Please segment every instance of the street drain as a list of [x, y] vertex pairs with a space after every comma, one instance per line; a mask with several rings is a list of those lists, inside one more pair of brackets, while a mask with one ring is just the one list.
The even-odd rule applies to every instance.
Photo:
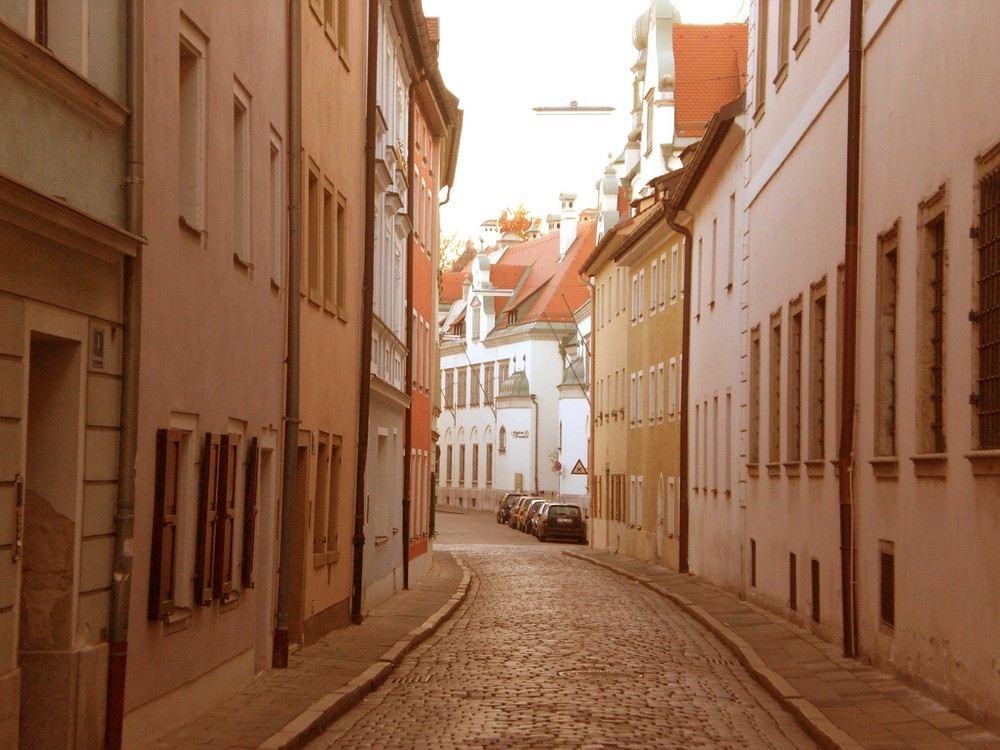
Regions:
[[424, 675], [420, 676], [392, 677], [387, 678], [389, 683], [396, 684], [403, 684], [426, 683], [430, 682], [431, 676], [429, 675]]
[[575, 669], [559, 671], [558, 675], [564, 677], [580, 677], [602, 679], [639, 678], [643, 677], [643, 673], [639, 672], [605, 669]]

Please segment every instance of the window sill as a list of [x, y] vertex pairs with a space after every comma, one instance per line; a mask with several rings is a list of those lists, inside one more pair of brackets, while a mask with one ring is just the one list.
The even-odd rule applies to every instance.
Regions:
[[375, 545], [376, 547], [384, 545], [389, 541], [389, 536], [375, 535]]
[[980, 450], [968, 452], [964, 456], [971, 464], [972, 472], [974, 476], [1000, 476], [1000, 450], [992, 449], [990, 450]]
[[807, 476], [811, 478], [822, 478], [825, 474], [825, 461], [822, 459], [811, 459], [804, 462]]
[[327, 565], [339, 562], [340, 556], [340, 552], [335, 550], [321, 553], [313, 553], [313, 564], [314, 568], [318, 568]]
[[230, 611], [237, 607], [240, 599], [240, 594], [238, 590], [233, 590], [223, 596], [223, 597], [220, 601], [220, 612], [222, 613]]
[[808, 44], [811, 34], [809, 26], [805, 26], [800, 33], [798, 38], [793, 47], [795, 58], [798, 59], [802, 52]]
[[918, 477], [939, 478], [947, 477], [947, 454], [941, 453], [933, 454], [922, 454], [911, 456], [910, 459], [914, 465], [914, 475]]
[[755, 109], [752, 117], [755, 125], [759, 124], [765, 113], [765, 106], [763, 101]]
[[756, 463], [749, 463], [746, 465], [748, 477], [756, 478], [759, 477], [759, 465]]
[[781, 64], [773, 81], [775, 88], [775, 92], [779, 91], [783, 84], [787, 80], [788, 74], [788, 65], [787, 61]]
[[825, 15], [833, 0], [819, 0], [816, 4], [815, 9], [816, 14], [819, 21], [822, 21]]
[[765, 464], [767, 471], [768, 477], [777, 477], [781, 475], [781, 471], [782, 465], [780, 462], [770, 462]]
[[244, 258], [238, 253], [234, 251], [233, 256], [234, 265], [245, 272], [251, 278], [254, 270], [254, 264], [249, 260]]
[[203, 241], [207, 241], [207, 231], [197, 226], [183, 215], [179, 215], [178, 220], [179, 226], [188, 233], [197, 237]]
[[897, 479], [899, 474], [899, 462], [897, 457], [890, 456], [878, 457], [870, 459], [869, 462], [872, 468], [873, 474], [876, 479]]
[[190, 608], [182, 607], [177, 607], [162, 617], [163, 635], [167, 635], [187, 629], [191, 621], [193, 612]]

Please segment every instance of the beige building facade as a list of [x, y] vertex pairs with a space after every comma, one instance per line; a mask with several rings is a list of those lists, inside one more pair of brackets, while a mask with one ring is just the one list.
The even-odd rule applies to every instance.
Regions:
[[40, 17], [29, 0], [0, 3], [0, 262], [0, 747], [103, 747], [115, 510], [118, 495], [126, 265], [133, 264], [142, 244], [130, 219], [134, 191], [127, 188], [130, 97], [127, 85], [126, 2], [110, 15], [84, 3], [69, 4]]

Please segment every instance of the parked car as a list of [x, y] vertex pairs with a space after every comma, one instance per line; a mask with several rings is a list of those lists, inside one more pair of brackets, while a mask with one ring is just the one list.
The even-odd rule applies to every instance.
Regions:
[[526, 495], [520, 498], [512, 510], [511, 517], [510, 526], [518, 530], [524, 531], [524, 516], [531, 502], [539, 498], [535, 496]]
[[586, 520], [580, 506], [572, 504], [550, 503], [536, 520], [538, 540], [545, 541], [559, 539], [577, 542], [583, 544], [587, 543], [587, 533]]
[[535, 530], [535, 523], [539, 514], [550, 501], [544, 500], [536, 500], [529, 505], [525, 514], [524, 527], [524, 531], [529, 534], [536, 535]]
[[510, 514], [513, 506], [519, 498], [523, 497], [523, 493], [517, 493], [511, 492], [505, 494], [502, 498], [499, 505], [497, 513], [497, 523], [505, 524], [509, 522]]

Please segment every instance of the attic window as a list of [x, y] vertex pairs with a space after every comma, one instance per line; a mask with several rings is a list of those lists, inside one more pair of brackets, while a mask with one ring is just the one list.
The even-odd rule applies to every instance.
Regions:
[[517, 323], [517, 310], [513, 310], [508, 313], [507, 319], [508, 325], [513, 325]]

